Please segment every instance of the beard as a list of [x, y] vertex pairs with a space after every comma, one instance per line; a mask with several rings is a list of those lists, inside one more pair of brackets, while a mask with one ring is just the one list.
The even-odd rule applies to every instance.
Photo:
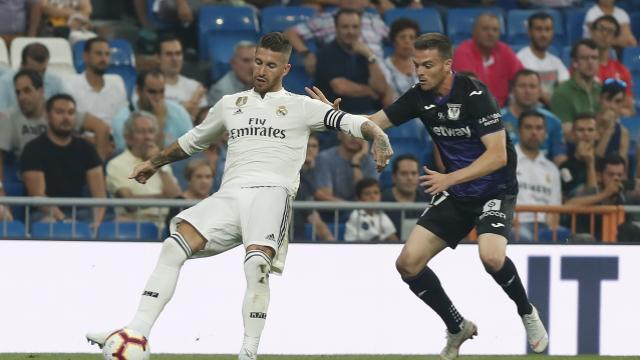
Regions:
[[53, 134], [60, 138], [68, 138], [72, 136], [73, 130], [71, 129], [67, 129], [55, 127], [50, 127], [51, 130]]
[[91, 66], [91, 70], [98, 75], [101, 76], [105, 75], [107, 72], [108, 66], [102, 67], [95, 66]]

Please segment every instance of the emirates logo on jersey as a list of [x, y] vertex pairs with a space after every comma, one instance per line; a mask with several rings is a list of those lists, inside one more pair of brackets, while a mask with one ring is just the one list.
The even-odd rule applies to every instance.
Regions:
[[284, 116], [287, 115], [288, 111], [286, 107], [284, 105], [280, 105], [276, 110], [276, 115], [280, 116]]

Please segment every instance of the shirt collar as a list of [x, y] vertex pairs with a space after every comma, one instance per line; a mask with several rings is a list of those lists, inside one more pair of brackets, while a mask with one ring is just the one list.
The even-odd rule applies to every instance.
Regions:
[[[265, 98], [276, 98], [285, 96], [288, 92], [283, 86], [280, 90], [273, 92], [268, 92], [265, 94]], [[255, 92], [255, 88], [252, 88], [251, 92], [252, 96], [256, 97], [261, 98], [261, 96], [256, 90]]]

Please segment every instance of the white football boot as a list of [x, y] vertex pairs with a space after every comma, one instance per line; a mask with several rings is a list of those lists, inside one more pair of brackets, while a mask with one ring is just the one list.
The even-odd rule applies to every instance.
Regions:
[[531, 348], [535, 353], [539, 353], [543, 352], [547, 348], [549, 340], [547, 332], [539, 316], [537, 309], [532, 305], [533, 310], [531, 314], [526, 314], [522, 316], [522, 320], [527, 334], [527, 339], [529, 344]]
[[477, 327], [474, 323], [468, 320], [464, 319], [460, 326], [461, 331], [455, 334], [452, 334], [447, 331], [447, 341], [446, 345], [440, 354], [440, 358], [443, 360], [452, 360], [458, 357], [460, 347], [465, 340], [471, 339], [478, 334]]

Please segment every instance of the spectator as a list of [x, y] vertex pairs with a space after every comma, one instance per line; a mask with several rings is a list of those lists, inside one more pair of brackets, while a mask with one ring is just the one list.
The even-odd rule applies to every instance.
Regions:
[[[430, 196], [419, 188], [419, 161], [413, 154], [402, 154], [394, 159], [392, 167], [392, 178], [393, 186], [383, 191], [382, 196], [382, 201], [386, 202], [409, 203], [424, 203], [429, 201]], [[387, 214], [392, 221], [398, 233], [402, 239], [408, 238], [408, 233], [404, 233], [403, 228], [403, 215], [401, 211], [387, 211]], [[415, 225], [416, 219], [420, 217], [422, 210], [418, 211], [404, 211], [404, 221], [410, 220], [411, 226]]]
[[[548, 160], [540, 150], [545, 138], [545, 128], [546, 120], [544, 115], [534, 110], [529, 110], [520, 114], [518, 132], [519, 130], [520, 143], [515, 146], [517, 157], [517, 176], [519, 188], [517, 203], [527, 205], [561, 205], [562, 201], [560, 175], [559, 171], [555, 164]], [[519, 241], [535, 241], [535, 223], [538, 223], [538, 231], [545, 230], [554, 230], [558, 227], [559, 214], [531, 213], [518, 213], [516, 229]]]
[[630, 85], [626, 87], [627, 96], [621, 112], [624, 116], [632, 116], [635, 112], [635, 107], [633, 99], [633, 94], [631, 90], [632, 86], [632, 80], [630, 72], [628, 68], [620, 62], [610, 57], [614, 36], [620, 32], [620, 26], [615, 18], [609, 15], [604, 15], [594, 21], [591, 25], [591, 37], [598, 46], [599, 58], [599, 67], [597, 76], [600, 83], [606, 79], [612, 78], [621, 80]]
[[[146, 184], [140, 184], [134, 180], [129, 178], [131, 171], [135, 165], [149, 159], [160, 151], [156, 141], [159, 128], [158, 121], [152, 113], [141, 111], [135, 111], [129, 115], [123, 126], [124, 137], [128, 146], [122, 153], [111, 160], [106, 166], [107, 178], [107, 188], [110, 194], [115, 197], [132, 199], [141, 198], [173, 198], [179, 195], [180, 191], [170, 166], [165, 166], [160, 169], [157, 174], [149, 179]], [[161, 228], [168, 213], [168, 209], [154, 207], [141, 209], [135, 208], [116, 208], [116, 216], [121, 220], [134, 220], [139, 219], [153, 221]]]
[[595, 154], [597, 158], [604, 158], [612, 154], [617, 154], [625, 160], [626, 165], [628, 162], [628, 154], [630, 143], [630, 138], [628, 130], [621, 125], [617, 120], [618, 119], [617, 112], [612, 109], [601, 109], [596, 116], [597, 140], [595, 150]]
[[[289, 29], [285, 32], [293, 47], [303, 58], [305, 69], [310, 75], [315, 75], [317, 59], [315, 55], [307, 46], [305, 42], [312, 40], [320, 45], [328, 45], [333, 42], [336, 36], [336, 30], [334, 17], [337, 11], [325, 12], [316, 16]], [[375, 54], [377, 59], [383, 60], [383, 42], [387, 37], [389, 30], [387, 26], [378, 13], [364, 12], [361, 19], [361, 41]], [[339, 5], [339, 9], [351, 9], [359, 11], [364, 10], [369, 4], [369, 0], [340, 0]]]
[[85, 66], [85, 71], [71, 79], [69, 88], [77, 103], [78, 111], [83, 112], [89, 112], [94, 115], [103, 120], [110, 125], [114, 116], [118, 110], [128, 105], [127, 95], [124, 83], [120, 76], [113, 74], [106, 74], [110, 60], [110, 48], [108, 42], [103, 38], [96, 37], [88, 40], [84, 43], [83, 59]]
[[14, 38], [20, 36], [37, 37], [40, 22], [42, 15], [42, 6], [40, 0], [13, 0], [9, 1], [0, 1], [0, 36], [6, 41], [8, 46]]
[[596, 43], [590, 39], [582, 39], [575, 43], [572, 48], [570, 53], [572, 61], [573, 73], [569, 80], [561, 83], [555, 90], [551, 100], [551, 110], [555, 115], [559, 117], [562, 123], [566, 139], [573, 141], [571, 137], [571, 123], [578, 114], [586, 112], [594, 113], [599, 110], [599, 103], [598, 101], [601, 89], [595, 78], [598, 70], [598, 52]]
[[181, 43], [179, 39], [173, 36], [165, 36], [159, 40], [159, 55], [160, 69], [164, 76], [165, 80], [165, 97], [170, 100], [180, 103], [187, 111], [193, 120], [200, 108], [208, 106], [205, 96], [206, 90], [198, 81], [186, 77], [181, 74], [183, 66], [183, 52]]
[[[356, 241], [366, 241], [370, 242], [377, 241], [399, 241], [394, 225], [390, 218], [382, 211], [378, 210], [359, 210], [357, 209], [352, 211], [346, 224], [345, 238], [344, 240], [349, 242]], [[369, 178], [365, 178], [356, 183], [356, 193], [359, 201], [364, 202], [380, 202], [381, 196], [379, 182], [375, 179]]]
[[536, 71], [540, 76], [542, 84], [542, 92], [541, 101], [545, 104], [549, 104], [555, 87], [561, 82], [569, 79], [569, 72], [563, 63], [559, 58], [548, 51], [554, 36], [554, 25], [552, 17], [547, 12], [538, 12], [528, 17], [528, 33], [530, 40], [530, 45], [520, 50], [517, 54], [518, 59], [520, 60], [525, 68]]
[[[191, 117], [181, 105], [173, 101], [165, 99], [165, 76], [158, 70], [151, 70], [147, 71], [141, 71], [138, 75], [136, 85], [136, 93], [138, 97], [137, 101], [133, 102], [132, 106], [134, 110], [141, 110], [149, 112], [153, 114], [157, 120], [159, 128], [156, 133], [157, 137], [156, 141], [159, 148], [168, 145], [192, 128], [192, 124]], [[117, 150], [122, 151], [125, 147], [125, 139], [123, 135], [123, 131], [124, 125], [131, 113], [130, 107], [124, 107], [118, 111], [113, 120], [112, 129]]]
[[[14, 77], [15, 88], [19, 106], [9, 109], [5, 118], [0, 123], [0, 179], [2, 179], [3, 171], [2, 159], [5, 155], [13, 154], [19, 159], [26, 144], [41, 135], [47, 132], [48, 123], [46, 113], [42, 77], [33, 70], [24, 69], [19, 71]], [[76, 112], [74, 116], [75, 131], [94, 131], [98, 127], [100, 132], [95, 137], [100, 149], [99, 154], [106, 154], [108, 145], [108, 128], [99, 126], [101, 121], [89, 115]], [[95, 127], [90, 129], [85, 126], [91, 125]], [[84, 121], [77, 121], [84, 118]]]
[[[205, 158], [195, 158], [190, 160], [185, 168], [185, 173], [184, 175], [188, 182], [186, 190], [176, 197], [177, 199], [202, 200], [206, 198], [211, 194], [211, 190], [215, 173], [215, 169]], [[170, 210], [165, 220], [165, 228], [168, 229], [171, 219], [177, 215], [181, 210], [173, 206]]]
[[[58, 76], [47, 71], [50, 53], [46, 46], [38, 42], [34, 42], [24, 47], [21, 54], [21, 64], [20, 69], [30, 69], [38, 72], [43, 79], [45, 100], [56, 94], [65, 92], [65, 88], [62, 81]], [[9, 70], [3, 73], [0, 77], [0, 110], [5, 110], [18, 105], [17, 102], [13, 80], [16, 71]]]
[[208, 104], [212, 106], [217, 102], [225, 95], [232, 94], [251, 89], [252, 87], [253, 66], [256, 46], [255, 43], [248, 41], [242, 41], [237, 43], [234, 49], [234, 54], [230, 62], [231, 70], [228, 72], [211, 87], [207, 95]]
[[[93, 145], [83, 139], [73, 135], [76, 120], [75, 101], [69, 94], [56, 94], [49, 99], [46, 104], [46, 115], [48, 123], [47, 131], [28, 143], [21, 154], [20, 167], [28, 196], [46, 197], [83, 197], [83, 189], [87, 185], [91, 196], [95, 198], [106, 198], [102, 162]], [[53, 207], [39, 207], [37, 212], [31, 214], [31, 220], [36, 221], [45, 220], [62, 221], [73, 215], [72, 208], [52, 206]], [[87, 209], [79, 209], [75, 214], [77, 220], [86, 221], [92, 221], [92, 226], [95, 231], [103, 219], [105, 208], [93, 208], [93, 217]]]
[[552, 113], [541, 107], [539, 102], [542, 90], [541, 87], [541, 81], [539, 73], [528, 69], [521, 69], [515, 76], [512, 84], [511, 95], [511, 99], [508, 106], [502, 109], [502, 119], [508, 134], [514, 145], [519, 142], [518, 120], [522, 113], [528, 111], [535, 110], [543, 116], [545, 120], [545, 130], [544, 134], [545, 138], [540, 147], [540, 151], [550, 160], [558, 165], [567, 160], [565, 143], [562, 126], [560, 120]]
[[377, 178], [375, 163], [369, 153], [369, 146], [367, 142], [356, 139], [340, 133], [338, 137], [340, 141], [339, 145], [320, 152], [316, 161], [316, 190], [314, 195], [317, 201], [329, 201], [356, 200], [355, 188], [355, 184], [365, 177], [372, 178]]
[[573, 122], [572, 131], [572, 136], [575, 140], [575, 151], [568, 152], [569, 157], [567, 161], [560, 166], [560, 172], [562, 183], [562, 189], [564, 201], [573, 197], [585, 187], [595, 187], [597, 183], [595, 163], [596, 159], [595, 150], [596, 134], [596, 121], [594, 115], [589, 113], [577, 114]]
[[503, 106], [508, 96], [510, 82], [518, 71], [524, 67], [508, 45], [499, 40], [500, 32], [500, 23], [496, 15], [491, 13], [485, 13], [478, 16], [475, 21], [472, 32], [472, 38], [461, 43], [456, 50], [453, 59], [453, 70], [458, 71], [471, 71], [483, 82], [488, 86], [489, 90], [497, 99], [500, 107]]
[[[316, 188], [315, 178], [316, 176], [316, 158], [319, 152], [319, 142], [316, 134], [310, 134], [306, 152], [306, 157], [300, 172], [300, 184], [295, 199], [297, 201], [313, 201]], [[318, 212], [314, 210], [305, 210], [297, 210], [294, 219], [294, 234], [297, 239], [304, 239], [305, 225], [308, 223], [315, 227], [315, 231], [317, 239], [325, 241], [335, 241], [334, 237], [326, 224], [321, 218]]]
[[632, 47], [637, 46], [637, 40], [631, 31], [630, 18], [627, 12], [623, 9], [614, 5], [616, 0], [598, 0], [596, 4], [589, 9], [585, 17], [583, 27], [583, 37], [589, 38], [591, 34], [589, 30], [591, 28], [594, 21], [604, 15], [609, 15], [614, 17], [620, 26], [620, 30], [616, 34], [613, 45], [620, 47]]
[[335, 15], [336, 36], [334, 41], [318, 52], [318, 63], [316, 71], [316, 82], [318, 87], [324, 91], [328, 98], [342, 98], [341, 107], [346, 112], [361, 114], [370, 114], [380, 109], [380, 102], [385, 107], [393, 101], [393, 92], [386, 82], [384, 75], [375, 55], [361, 39], [361, 15], [357, 10], [341, 8]]
[[46, 18], [49, 29], [53, 35], [65, 37], [69, 36], [69, 20], [74, 20], [82, 19], [88, 21], [92, 13], [92, 7], [91, 0], [42, 0], [42, 11]]
[[396, 99], [419, 81], [415, 72], [414, 65], [411, 59], [415, 53], [414, 42], [420, 32], [418, 24], [413, 20], [405, 18], [400, 18], [392, 23], [389, 35], [389, 37], [393, 45], [393, 54], [385, 59], [382, 65], [387, 83], [392, 87], [394, 100]]

